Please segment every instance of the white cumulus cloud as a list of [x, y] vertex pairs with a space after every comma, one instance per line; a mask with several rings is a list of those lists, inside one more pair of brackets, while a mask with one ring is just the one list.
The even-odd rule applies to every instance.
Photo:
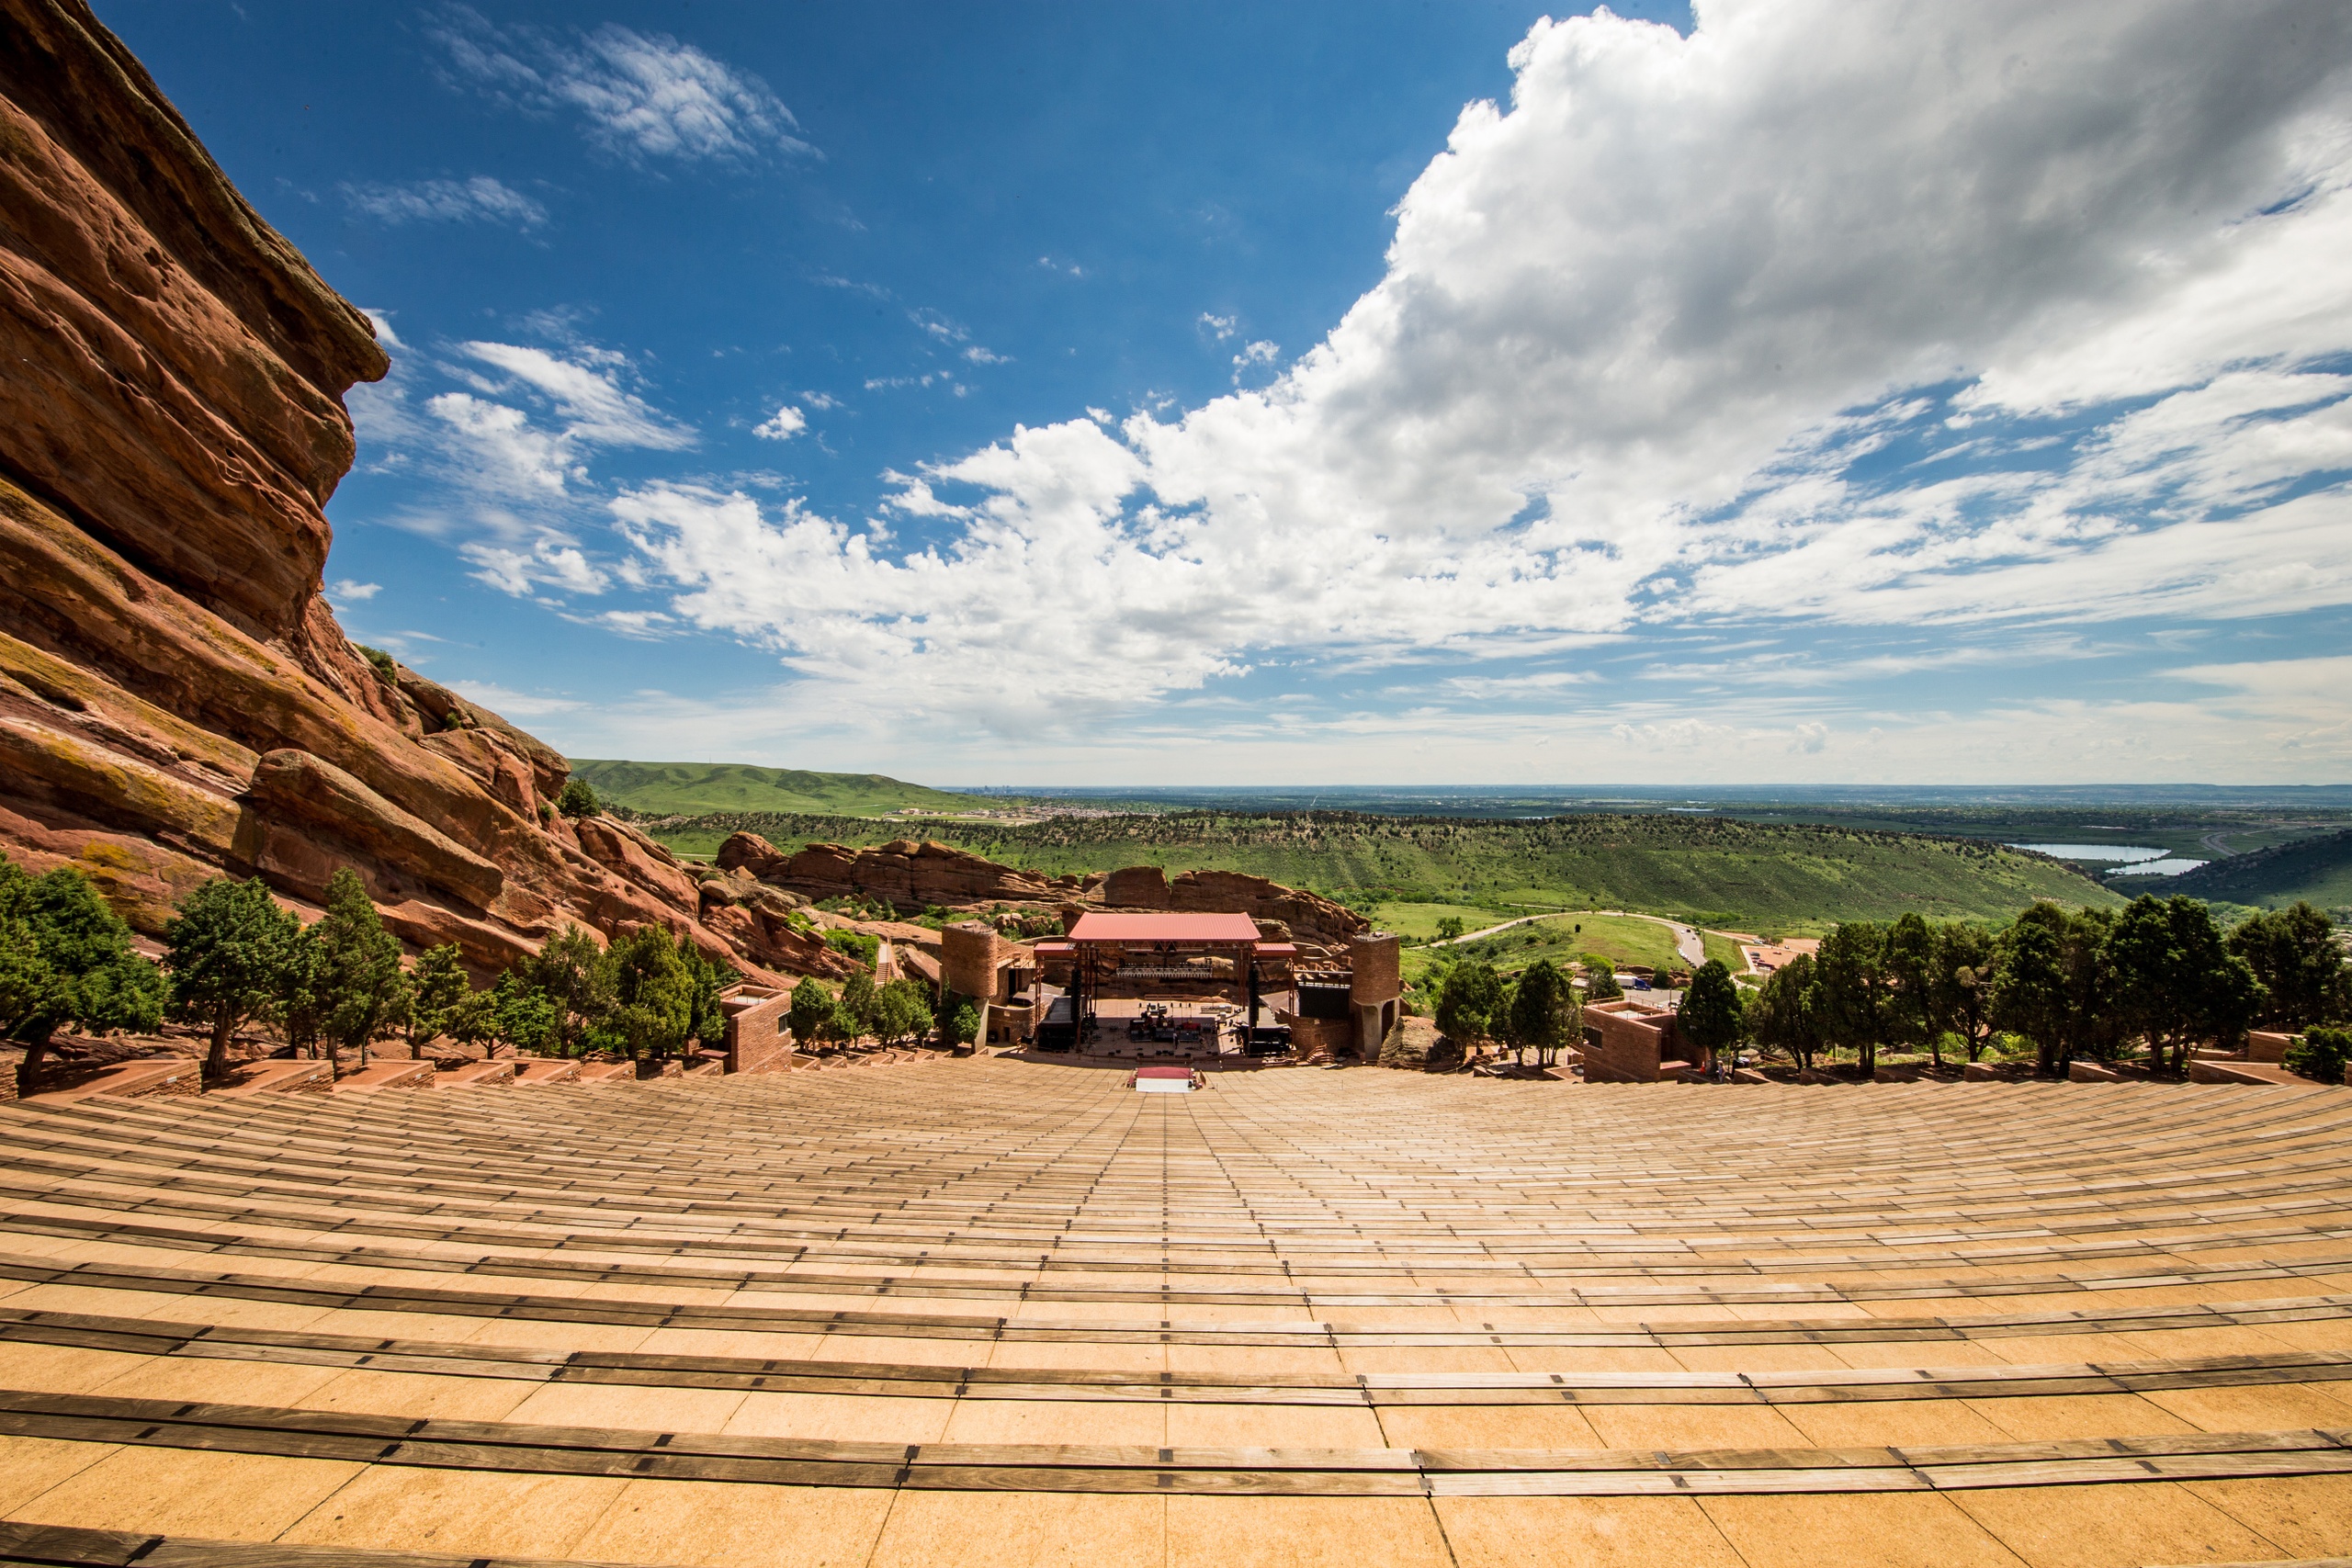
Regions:
[[[1193, 687], [1276, 650], [1370, 660], [1512, 653], [1691, 615], [1789, 615], [1860, 624], [2123, 613], [2133, 604], [2209, 614], [2352, 600], [2352, 538], [2343, 491], [2346, 388], [2323, 361], [2352, 350], [2352, 13], [2327, 4], [1893, 4], [1860, 9], [1820, 0], [1702, 0], [1690, 35], [1603, 14], [1538, 25], [1514, 51], [1510, 103], [1472, 105], [1399, 206], [1385, 276], [1319, 344], [1272, 379], [1178, 415], [1030, 428], [902, 486], [901, 509], [940, 517], [949, 535], [917, 556], [885, 560], [855, 531], [711, 491], [642, 492], [623, 504], [686, 618], [771, 643], [806, 668], [1019, 694], [1042, 705], [1080, 671], [1091, 699]], [[1865, 460], [1928, 429], [1982, 446], [1973, 466], [1889, 481]], [[1262, 339], [1235, 355], [1235, 375], [1277, 363]], [[1629, 729], [1641, 744], [1680, 744], [1681, 728]]]
[[808, 425], [806, 414], [799, 409], [787, 404], [780, 407], [771, 418], [752, 427], [752, 434], [759, 438], [778, 441], [787, 440], [806, 430]]

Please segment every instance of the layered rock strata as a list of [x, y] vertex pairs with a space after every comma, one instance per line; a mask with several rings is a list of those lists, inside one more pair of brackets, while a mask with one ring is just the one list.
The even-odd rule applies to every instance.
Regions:
[[935, 841], [899, 840], [864, 849], [818, 842], [788, 854], [756, 834], [734, 834], [722, 844], [715, 859], [724, 874], [808, 899], [853, 897], [877, 897], [903, 909], [1021, 904], [1076, 910], [1089, 908], [1247, 913], [1273, 933], [1292, 938], [1316, 956], [1343, 959], [1349, 938], [1370, 928], [1365, 918], [1319, 895], [1248, 874], [1216, 870], [1186, 871], [1171, 880], [1157, 866], [1136, 866], [1107, 873], [1049, 878]]
[[608, 938], [646, 924], [673, 930], [752, 976], [825, 959], [800, 932], [778, 933], [760, 908], [711, 899], [669, 852], [627, 826], [599, 818], [572, 824], [546, 807], [568, 773], [557, 751], [440, 685], [396, 664], [372, 662], [346, 639], [320, 592], [332, 532], [322, 509], [354, 457], [354, 434], [342, 394], [389, 367], [371, 329], [240, 197], [138, 62], [79, 0], [0, 0], [0, 849], [35, 870], [67, 863], [87, 871], [138, 931], [157, 932], [177, 897], [213, 874], [260, 874], [292, 903], [315, 902], [337, 864], [356, 867], [392, 929], [413, 944], [455, 942], [479, 969], [504, 964], [575, 919]]

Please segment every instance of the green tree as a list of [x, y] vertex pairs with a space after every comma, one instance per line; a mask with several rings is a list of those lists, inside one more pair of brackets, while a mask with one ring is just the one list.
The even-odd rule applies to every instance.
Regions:
[[643, 926], [609, 948], [605, 961], [614, 1005], [602, 1025], [629, 1057], [660, 1060], [684, 1044], [694, 1020], [695, 977], [680, 955], [677, 943], [666, 931]]
[[732, 971], [722, 967], [709, 958], [683, 933], [676, 940], [678, 956], [685, 971], [689, 990], [689, 1020], [686, 1037], [689, 1042], [711, 1048], [723, 1047], [726, 1035], [726, 1015], [721, 994], [736, 978]]
[[2177, 1077], [2185, 1076], [2189, 1052], [2200, 1043], [2233, 1044], [2243, 1035], [2263, 1004], [2261, 986], [2247, 960], [2230, 953], [2207, 904], [2182, 895], [2165, 899], [2143, 894], [2117, 916], [2107, 943], [2114, 975], [2118, 1015], [2129, 1030], [2147, 1040], [2152, 1066]]
[[1507, 1012], [1509, 1041], [1517, 1055], [1532, 1048], [1537, 1053], [1537, 1066], [1548, 1067], [1556, 1062], [1561, 1050], [1579, 1036], [1582, 1000], [1567, 977], [1548, 960], [1539, 960], [1520, 975], [1510, 992]]
[[521, 983], [547, 997], [557, 1011], [555, 1041], [561, 1055], [578, 1055], [602, 1027], [614, 1004], [610, 967], [605, 964], [604, 951], [587, 931], [575, 924], [568, 927], [509, 971], [518, 974]]
[[298, 925], [287, 940], [278, 964], [273, 1004], [268, 1012], [291, 1049], [316, 1057], [331, 1009], [320, 945], [315, 929]]
[[556, 809], [565, 817], [577, 819], [598, 814], [601, 808], [597, 795], [587, 781], [576, 776], [569, 778], [560, 792], [556, 803]]
[[216, 1078], [226, 1074], [228, 1044], [236, 1027], [271, 1009], [278, 993], [280, 976], [303, 931], [297, 918], [277, 906], [259, 879], [241, 881], [220, 876], [202, 884], [179, 903], [177, 916], [164, 927], [174, 1007], [183, 1015], [207, 1024], [211, 1032], [205, 1073]]
[[1435, 1021], [1442, 1033], [1458, 1043], [1493, 1038], [1505, 1022], [1506, 996], [1503, 981], [1490, 964], [1472, 960], [1453, 965], [1447, 972], [1435, 1010]]
[[409, 983], [401, 966], [401, 943], [387, 930], [356, 872], [347, 866], [337, 869], [327, 886], [324, 917], [311, 929], [317, 942], [319, 985], [326, 1009], [322, 1030], [333, 1043], [337, 1062], [343, 1049], [356, 1049], [362, 1069], [367, 1066], [368, 1043], [384, 1032], [406, 1003]]
[[[56, 985], [54, 973], [41, 954], [28, 921], [0, 908], [0, 1022], [8, 1025], [6, 1032], [15, 1033], [14, 1021], [43, 1010]], [[38, 1058], [28, 1050], [26, 1059], [27, 1067], [38, 1066]], [[30, 1075], [28, 1070], [20, 1080], [29, 1089]], [[14, 867], [0, 868], [0, 877]]]
[[2307, 902], [2299, 901], [2287, 909], [2264, 911], [2246, 919], [2228, 935], [2227, 951], [2248, 963], [2265, 992], [2261, 1021], [2291, 1032], [2346, 1014], [2346, 966], [2330, 918]]
[[1855, 1051], [1860, 1071], [1867, 1077], [1874, 1071], [1877, 1047], [1887, 1035], [1891, 982], [1885, 961], [1887, 931], [1873, 921], [1848, 921], [1836, 926], [1821, 943], [1813, 965], [1814, 1004], [1824, 1044]]
[[2285, 1051], [2283, 1065], [2292, 1071], [2328, 1084], [2344, 1084], [2346, 1061], [2352, 1061], [2352, 1029], [2319, 1025], [2312, 1027]]
[[2056, 905], [2041, 900], [2020, 914], [2004, 934], [1991, 999], [1991, 1018], [1996, 1027], [2032, 1041], [2038, 1053], [2037, 1071], [2043, 1077], [2059, 1076], [2064, 1072], [2075, 1005], [2065, 949], [2069, 933], [2067, 914]]
[[1991, 1039], [1990, 999], [1996, 953], [1993, 933], [1984, 926], [1955, 920], [1940, 926], [1937, 931], [1934, 964], [1929, 983], [1928, 1011], [1939, 1033], [1946, 1031], [1959, 1037], [1970, 1063], [1978, 1060]]
[[469, 1032], [477, 1039], [507, 1043], [513, 1053], [543, 1051], [558, 1035], [561, 1013], [554, 998], [519, 980], [511, 968], [490, 992], [474, 993], [469, 1001], [481, 1001], [479, 1025], [470, 1017], [464, 1021]]
[[842, 1041], [852, 1041], [873, 1031], [876, 1023], [876, 994], [871, 975], [865, 971], [856, 971], [849, 977], [835, 1006], [831, 1028]]
[[1580, 959], [1587, 981], [1583, 998], [1588, 1002], [1619, 998], [1623, 995], [1623, 987], [1615, 978], [1613, 960], [1607, 955], [1596, 953], [1585, 953]]
[[789, 1020], [797, 1048], [812, 1048], [827, 1034], [832, 1021], [835, 1005], [833, 995], [814, 978], [803, 978], [791, 993]]
[[32, 878], [0, 855], [0, 1032], [26, 1044], [20, 1077], [28, 1083], [38, 1071], [54, 1030], [67, 1023], [95, 1032], [153, 1030], [161, 1021], [166, 988], [160, 971], [130, 948], [130, 931], [84, 874], [66, 866]]
[[1712, 1056], [1735, 1049], [1746, 1032], [1744, 1003], [1726, 966], [1719, 960], [1709, 960], [1697, 970], [1684, 995], [1678, 1014], [1679, 1029], [1692, 1043]]
[[1464, 934], [1465, 928], [1464, 919], [1457, 916], [1441, 917], [1435, 924], [1439, 940], [1450, 942], [1459, 938]]
[[2111, 923], [2104, 910], [2068, 911], [2045, 900], [2022, 912], [1998, 938], [1987, 1015], [1992, 1026], [2034, 1043], [2039, 1074], [2064, 1077], [2070, 1061], [2077, 1055], [2109, 1060], [2120, 1052], [2126, 1035], [2114, 1002], [2117, 987], [2109, 941]]
[[[440, 1013], [439, 1033], [463, 1046], [482, 1043], [501, 1038], [499, 1027], [500, 995], [495, 989], [469, 990]], [[529, 991], [513, 980], [513, 970], [501, 976], [500, 987], [513, 986], [514, 993], [535, 998], [544, 1010], [551, 1032], [556, 1014], [553, 1007], [542, 994]]]
[[447, 943], [429, 948], [419, 957], [410, 974], [411, 996], [407, 1017], [409, 1039], [413, 1051], [447, 1032], [447, 1019], [471, 993], [471, 985], [458, 947]]
[[1881, 1021], [1887, 1042], [1916, 1048], [1925, 1044], [1940, 1068], [1943, 1023], [1936, 1010], [1938, 958], [1936, 931], [1920, 914], [1907, 911], [1885, 929], [1882, 960], [1887, 980]]
[[[947, 1021], [946, 1031], [951, 1041], [957, 1046], [970, 1046], [977, 1041], [980, 1026], [980, 1013], [978, 1005], [968, 998], [958, 1000]], [[797, 995], [796, 991], [794, 1007], [797, 1010]]]
[[1785, 1054], [1803, 1069], [1810, 1069], [1822, 1043], [1821, 1026], [1815, 1010], [1814, 962], [1810, 955], [1799, 954], [1770, 975], [1747, 1009], [1747, 1025], [1750, 1037], [1760, 1046]]
[[887, 1042], [920, 1039], [930, 1034], [935, 1023], [927, 990], [913, 980], [899, 978], [888, 982], [876, 991], [875, 1006], [876, 1032]]

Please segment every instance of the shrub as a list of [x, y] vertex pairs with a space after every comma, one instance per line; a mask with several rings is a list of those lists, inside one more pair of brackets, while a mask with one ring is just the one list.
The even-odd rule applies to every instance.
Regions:
[[595, 815], [601, 808], [594, 788], [584, 780], [574, 775], [567, 781], [557, 797], [556, 807], [562, 815], [575, 819]]
[[2352, 1029], [2328, 1026], [2313, 1026], [2286, 1050], [2282, 1062], [2290, 1071], [2331, 1084], [2342, 1084], [2347, 1060], [2352, 1060]]
[[387, 683], [394, 683], [397, 679], [397, 665], [392, 656], [385, 650], [366, 645], [353, 645]]
[[826, 938], [828, 945], [854, 958], [860, 963], [870, 967], [876, 962], [880, 940], [872, 934], [838, 930], [828, 931]]
[[946, 1026], [950, 1040], [958, 1046], [969, 1046], [977, 1040], [980, 1021], [978, 1009], [973, 1001], [967, 999], [959, 1002], [950, 1015]]

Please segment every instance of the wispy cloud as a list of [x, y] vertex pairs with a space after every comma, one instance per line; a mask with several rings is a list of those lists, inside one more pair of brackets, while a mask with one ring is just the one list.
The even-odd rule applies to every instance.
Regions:
[[469, 7], [454, 6], [442, 13], [431, 34], [443, 48], [454, 80], [532, 112], [577, 114], [592, 143], [628, 161], [752, 160], [772, 152], [811, 156], [815, 150], [797, 134], [797, 120], [758, 76], [726, 64], [694, 46], [662, 34], [643, 34], [616, 24], [561, 36], [531, 27], [500, 28]]
[[1238, 385], [1245, 375], [1259, 369], [1270, 369], [1276, 364], [1280, 352], [1278, 344], [1269, 340], [1256, 340], [1246, 344], [1241, 351], [1232, 357], [1234, 384]]
[[347, 203], [356, 210], [387, 223], [490, 221], [526, 230], [545, 224], [548, 215], [543, 204], [493, 178], [481, 175], [464, 180], [439, 178], [400, 184], [344, 184], [340, 188]]

